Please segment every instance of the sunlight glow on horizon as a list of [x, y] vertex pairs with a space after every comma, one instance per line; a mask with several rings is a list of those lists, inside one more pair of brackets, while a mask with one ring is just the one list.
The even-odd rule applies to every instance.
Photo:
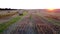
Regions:
[[53, 8], [48, 8], [48, 10], [52, 10], [51, 11], [55, 9]]

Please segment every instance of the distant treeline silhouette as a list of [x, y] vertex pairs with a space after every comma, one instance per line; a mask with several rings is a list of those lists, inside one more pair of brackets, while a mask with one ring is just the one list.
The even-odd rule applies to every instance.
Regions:
[[0, 8], [0, 10], [17, 10], [17, 9], [5, 8]]

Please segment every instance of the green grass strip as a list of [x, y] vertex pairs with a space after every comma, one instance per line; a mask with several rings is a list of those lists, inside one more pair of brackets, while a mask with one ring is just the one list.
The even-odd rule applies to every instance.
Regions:
[[19, 16], [17, 17], [12, 19], [6, 23], [0, 25], [0, 32], [2, 32], [8, 27], [12, 24], [16, 22], [20, 19], [22, 18]]
[[60, 22], [54, 20], [49, 18], [46, 19], [51, 22], [55, 25], [56, 25], [60, 26]]
[[15, 23], [28, 13], [24, 12], [22, 16], [18, 16], [5, 23], [1, 24], [0, 25], [0, 33], [1, 33], [7, 28], [11, 25]]

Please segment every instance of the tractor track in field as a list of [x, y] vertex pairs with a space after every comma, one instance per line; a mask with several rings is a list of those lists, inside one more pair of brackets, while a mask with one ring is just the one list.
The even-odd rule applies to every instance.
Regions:
[[[20, 21], [17, 23], [15, 29], [10, 32], [10, 34], [60, 34], [59, 31], [60, 33], [60, 26], [58, 26], [51, 24], [48, 23], [41, 18], [39, 18], [41, 17], [33, 14], [29, 14], [29, 15], [25, 17]], [[30, 15], [31, 15], [31, 16], [30, 17]]]
[[[42, 31], [42, 34], [60, 34], [60, 26], [51, 24], [50, 22], [47, 22], [45, 19], [42, 19], [43, 17], [37, 16], [37, 15], [34, 16], [33, 17], [35, 21], [34, 22], [36, 23], [36, 27], [39, 33], [39, 34], [41, 34]], [[40, 28], [40, 31], [39, 31]], [[35, 18], [34, 17], [35, 17]]]

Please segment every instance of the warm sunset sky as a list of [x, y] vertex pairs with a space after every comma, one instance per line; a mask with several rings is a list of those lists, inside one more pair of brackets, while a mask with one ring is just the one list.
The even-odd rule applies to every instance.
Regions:
[[48, 8], [60, 8], [60, 0], [0, 0], [0, 8], [12, 8], [23, 9], [23, 8], [26, 9], [24, 8], [29, 9], [35, 9], [33, 8], [37, 9], [36, 8], [40, 9], [41, 7], [41, 9]]

